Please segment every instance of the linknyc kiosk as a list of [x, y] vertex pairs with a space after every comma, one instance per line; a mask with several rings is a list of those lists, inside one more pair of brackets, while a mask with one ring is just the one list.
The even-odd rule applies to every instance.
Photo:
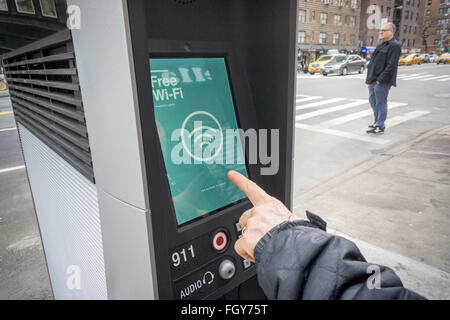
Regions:
[[[48, 148], [50, 139], [41, 140], [27, 116], [26, 92], [17, 88], [17, 120], [55, 299], [257, 299], [265, 297], [257, 282], [255, 265], [238, 257], [233, 246], [240, 235], [238, 221], [241, 214], [252, 206], [243, 193], [228, 180], [227, 172], [232, 169], [246, 175], [291, 208], [296, 72], [297, 0], [68, 0], [70, 19], [80, 19], [78, 25], [70, 31], [74, 54], [72, 60], [79, 86], [80, 112], [84, 114], [93, 173], [90, 178], [76, 170], [56, 148]], [[260, 174], [267, 163], [249, 163], [248, 149], [239, 137], [229, 144], [226, 134], [239, 128], [243, 130], [278, 129], [279, 139], [267, 143], [279, 143], [277, 170], [270, 174]], [[207, 148], [213, 139], [217, 142], [211, 154], [204, 158], [192, 150]], [[216, 162], [218, 155], [225, 160]]]

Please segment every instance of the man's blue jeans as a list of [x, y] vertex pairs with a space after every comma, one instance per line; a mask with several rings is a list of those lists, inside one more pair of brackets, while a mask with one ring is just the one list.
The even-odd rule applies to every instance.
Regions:
[[375, 125], [381, 128], [385, 128], [385, 121], [387, 117], [387, 99], [391, 85], [389, 84], [371, 84], [369, 87], [369, 101], [373, 111], [374, 115], [374, 121]]

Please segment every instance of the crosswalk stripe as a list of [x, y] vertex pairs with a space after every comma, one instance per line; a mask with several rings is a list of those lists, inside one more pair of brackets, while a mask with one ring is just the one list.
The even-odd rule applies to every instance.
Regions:
[[9, 127], [11, 128], [6, 128], [0, 129], [0, 132], [7, 131], [15, 130], [18, 128], [14, 127]]
[[421, 80], [419, 81], [427, 81], [441, 78], [448, 77], [448, 75], [443, 75], [445, 76], [434, 76], [430, 78], [419, 79]]
[[297, 94], [296, 97], [298, 98], [301, 97], [299, 98], [304, 97], [309, 97], [311, 96], [301, 94]]
[[413, 75], [408, 74], [404, 74], [400, 75], [397, 76], [398, 79], [402, 79], [410, 77], [412, 77], [424, 74], [425, 73], [418, 73], [416, 74], [411, 74]]
[[388, 118], [386, 121], [386, 127], [390, 128], [397, 125], [402, 123], [413, 119], [430, 113], [431, 112], [425, 111], [413, 111], [400, 116], [397, 116], [392, 118]]
[[328, 113], [329, 113], [350, 108], [364, 104], [366, 104], [370, 102], [367, 100], [357, 100], [352, 102], [345, 104], [333, 107], [323, 109], [303, 114], [296, 116], [296, 121], [303, 120], [311, 118]]
[[[367, 116], [372, 115], [373, 113], [372, 109], [367, 109], [369, 110], [365, 110], [340, 117], [320, 123], [319, 126], [326, 128], [327, 128], [345, 123], [353, 120]], [[407, 105], [407, 103], [391, 102], [392, 103], [388, 103], [388, 110]]]
[[296, 101], [297, 105], [299, 103], [315, 100], [322, 98], [324, 97], [322, 96], [309, 96], [311, 97], [300, 98], [302, 99], [297, 99]]
[[430, 74], [424, 74], [426, 75], [421, 75], [413, 77], [403, 78], [402, 80], [408, 81], [409, 80], [413, 80], [415, 79], [426, 78], [434, 75]]
[[450, 77], [449, 77], [447, 78], [446, 78], [438, 80], [436, 81], [446, 81], [450, 80]]
[[298, 106], [297, 105], [296, 110], [300, 110], [304, 109], [311, 108], [323, 105], [341, 101], [343, 100], [347, 100], [344, 98], [332, 98], [334, 99], [329, 99], [317, 102], [307, 104]]
[[323, 128], [319, 126], [309, 125], [298, 123], [296, 123], [296, 128], [308, 130], [316, 132], [323, 133], [350, 139], [379, 144], [385, 144], [389, 142], [389, 140], [383, 139], [379, 137], [365, 136], [343, 131], [326, 128]]

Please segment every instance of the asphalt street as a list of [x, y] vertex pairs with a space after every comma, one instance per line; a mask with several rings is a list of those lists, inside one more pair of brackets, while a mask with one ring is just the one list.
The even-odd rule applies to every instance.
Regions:
[[391, 88], [388, 100], [388, 116], [385, 133], [373, 135], [366, 134], [367, 126], [373, 122], [373, 115], [368, 100], [368, 89], [365, 83], [365, 74], [353, 74], [345, 76], [298, 74], [297, 91], [294, 178], [294, 214], [303, 218], [306, 208], [327, 220], [329, 230], [355, 241], [368, 261], [389, 266], [395, 270], [408, 287], [429, 298], [450, 299], [450, 256], [448, 248], [450, 241], [450, 135], [450, 65], [423, 64], [399, 67], [397, 86]]
[[52, 293], [37, 222], [24, 163], [9, 97], [2, 93], [0, 97], [0, 300], [5, 299], [52, 299]]

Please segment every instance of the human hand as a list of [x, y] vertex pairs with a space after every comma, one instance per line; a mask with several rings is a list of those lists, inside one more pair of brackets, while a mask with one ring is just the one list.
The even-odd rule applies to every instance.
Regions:
[[239, 223], [242, 228], [242, 237], [236, 241], [234, 248], [237, 253], [243, 258], [250, 261], [255, 262], [254, 255], [254, 250], [256, 245], [263, 236], [274, 227], [287, 220], [293, 220], [294, 216], [284, 205], [281, 201], [269, 195], [255, 183], [236, 171], [228, 171], [228, 178], [247, 195], [254, 207], [244, 212], [239, 219]]

